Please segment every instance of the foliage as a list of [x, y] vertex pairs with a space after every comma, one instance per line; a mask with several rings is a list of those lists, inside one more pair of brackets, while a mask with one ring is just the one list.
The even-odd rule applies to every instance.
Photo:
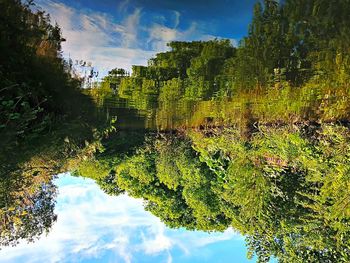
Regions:
[[[1, 163], [0, 184], [0, 245], [14, 245], [21, 239], [32, 241], [50, 228], [56, 218], [53, 212], [54, 207], [55, 187], [51, 184], [52, 175], [70, 169], [75, 175], [93, 178], [107, 194], [116, 195], [126, 192], [131, 196], [144, 199], [145, 208], [157, 216], [170, 227], [184, 227], [191, 230], [220, 231], [232, 227], [246, 236], [250, 256], [257, 255], [259, 262], [268, 262], [272, 256], [282, 262], [349, 262], [350, 248], [350, 179], [349, 88], [350, 5], [348, 0], [331, 1], [315, 0], [260, 1], [256, 4], [248, 35], [234, 48], [228, 40], [218, 40], [169, 43], [169, 50], [155, 55], [146, 66], [134, 66], [131, 75], [123, 69], [115, 68], [95, 87], [83, 92], [79, 89], [80, 81], [71, 77], [71, 66], [61, 58], [61, 45], [62, 39], [59, 27], [51, 25], [48, 16], [27, 3], [16, 0], [2, 0], [0, 4], [0, 108]], [[159, 132], [146, 134], [145, 130], [133, 131], [120, 131], [111, 135], [115, 128], [104, 129], [113, 108], [114, 99], [126, 102], [128, 107], [142, 112]], [[97, 114], [91, 99], [84, 94], [90, 95], [101, 108]]]
[[[214, 132], [210, 127], [206, 130], [189, 130], [184, 134], [166, 134], [150, 135], [146, 143], [109, 166], [111, 171], [104, 181], [103, 189], [111, 189], [110, 193], [117, 194], [125, 191], [131, 196], [144, 199], [145, 207], [169, 226], [208, 231], [222, 231], [231, 226], [246, 236], [251, 255], [256, 254], [261, 262], [267, 262], [273, 256], [281, 262], [335, 262], [347, 262], [350, 248], [350, 230], [348, 224], [350, 215], [349, 192], [350, 150], [348, 146], [350, 138], [349, 128], [330, 124], [326, 124], [319, 126], [294, 126], [274, 127], [261, 125], [248, 139], [233, 127]], [[105, 163], [108, 155], [99, 160]]]
[[50, 24], [49, 16], [42, 11], [36, 11], [31, 1], [22, 3], [16, 0], [5, 0], [0, 3], [0, 14], [2, 21], [0, 25], [0, 123], [1, 148], [5, 151], [11, 152], [28, 137], [39, 136], [51, 129], [56, 119], [69, 118], [75, 118], [84, 113], [89, 113], [87, 105], [91, 104], [88, 98], [79, 91], [80, 84], [78, 79], [73, 79], [70, 74], [71, 69], [61, 56], [61, 42], [65, 41], [61, 36], [60, 28]]
[[145, 200], [145, 207], [169, 226], [208, 231], [221, 231], [231, 226], [246, 236], [250, 258], [255, 254], [260, 262], [268, 262], [272, 256], [283, 262], [348, 262], [350, 253], [349, 202], [349, 126], [349, 27], [349, 1], [297, 0], [278, 1], [265, 0], [257, 2], [248, 34], [235, 48], [227, 40], [219, 40], [169, 43], [170, 50], [159, 54], [149, 60], [148, 66], [134, 66], [132, 75], [123, 77], [118, 87], [116, 96], [129, 102], [128, 106], [145, 113], [160, 133], [151, 136], [146, 143], [109, 166], [111, 172], [106, 180], [117, 193], [125, 191], [130, 195]]
[[47, 233], [56, 219], [54, 212], [56, 189], [52, 182], [55, 175], [68, 169], [71, 158], [82, 159], [92, 155], [99, 147], [99, 142], [112, 128], [106, 130], [106, 119], [96, 113], [94, 104], [89, 97], [83, 94], [80, 89], [80, 80], [72, 77], [71, 66], [61, 57], [61, 42], [65, 41], [61, 36], [60, 28], [56, 25], [51, 25], [49, 16], [36, 8], [32, 1], [2, 0], [0, 4], [0, 135], [0, 223], [0, 246], [16, 245], [22, 238], [30, 242], [35, 240], [43, 233]]
[[[0, 195], [0, 219], [1, 223], [0, 228], [0, 246], [7, 246], [9, 245], [14, 246], [22, 239], [32, 242], [44, 233], [48, 233], [53, 223], [56, 221], [57, 217], [54, 213], [55, 200], [56, 194], [56, 187], [50, 182], [42, 182], [36, 178], [31, 178], [28, 176], [25, 178], [1, 178], [0, 183], [1, 190]], [[9, 189], [16, 189], [16, 191], [9, 191]]]

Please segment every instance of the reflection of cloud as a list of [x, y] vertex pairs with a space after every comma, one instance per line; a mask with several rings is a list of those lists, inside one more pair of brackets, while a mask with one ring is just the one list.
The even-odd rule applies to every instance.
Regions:
[[[148, 14], [140, 8], [134, 7], [130, 4], [130, 0], [121, 1], [111, 13], [105, 13], [88, 9], [77, 9], [55, 0], [36, 0], [37, 4], [42, 8], [50, 13], [53, 21], [58, 23], [62, 29], [63, 36], [68, 40], [62, 44], [65, 57], [70, 57], [75, 60], [83, 60], [92, 62], [92, 65], [100, 71], [101, 75], [105, 75], [111, 68], [120, 67], [130, 70], [132, 65], [145, 65], [148, 59], [158, 52], [167, 50], [166, 44], [171, 41], [178, 40], [185, 41], [206, 39], [213, 38], [202, 31], [203, 25], [199, 28], [197, 22], [188, 22], [188, 27], [179, 27], [182, 18], [180, 12], [173, 10], [168, 18], [162, 15]], [[168, 22], [174, 26], [165, 25]]]
[[121, 46], [128, 47], [132, 47], [137, 46], [137, 41], [138, 41], [137, 37], [139, 24], [140, 23], [141, 9], [137, 8], [139, 9], [135, 9], [134, 13], [130, 14], [125, 20], [123, 23], [124, 28], [123, 35], [122, 40], [123, 38], [123, 45]]
[[[63, 35], [68, 40], [62, 44], [65, 56], [70, 56], [74, 59], [91, 61], [94, 66], [104, 73], [115, 67], [122, 67], [130, 70], [132, 64], [145, 64], [148, 58], [156, 53], [138, 46], [138, 34], [141, 9], [135, 9], [133, 13], [127, 14], [122, 21], [115, 21], [114, 17], [108, 14], [95, 11], [85, 10], [78, 10], [61, 3], [50, 0], [39, 0], [38, 3], [43, 9], [48, 11], [53, 19], [61, 26]], [[127, 6], [127, 0], [123, 3]]]
[[147, 236], [143, 233], [142, 234], [142, 243], [140, 247], [146, 254], [156, 254], [160, 252], [167, 251], [173, 246], [171, 239], [165, 235], [164, 230], [165, 232], [165, 227], [164, 225], [160, 223], [156, 230], [158, 231], [156, 232], [150, 233], [148, 234], [152, 234]]
[[[201, 39], [202, 34], [197, 33], [197, 24], [193, 22], [186, 30], [180, 30], [175, 27], [174, 28], [170, 28], [166, 26], [156, 23], [151, 26], [148, 31], [149, 35], [147, 43], [150, 44], [153, 50], [162, 51], [166, 50], [166, 44], [170, 42], [175, 40], [180, 41], [185, 41], [190, 39], [194, 40], [197, 39]], [[180, 22], [176, 22], [177, 24]]]
[[175, 29], [170, 28], [159, 24], [154, 24], [149, 30], [149, 36], [148, 41], [147, 41], [154, 50], [164, 50], [166, 47], [166, 43], [170, 42], [178, 38], [179, 32]]
[[127, 7], [129, 4], [130, 0], [123, 0], [125, 1], [120, 1], [120, 4], [119, 2], [118, 8], [119, 12], [125, 12]]
[[130, 198], [125, 195], [114, 197], [104, 194], [93, 181], [64, 175], [57, 180], [59, 192], [56, 209], [58, 220], [47, 237], [43, 237], [35, 243], [27, 244], [23, 242], [16, 247], [0, 250], [1, 262], [82, 262], [89, 260], [104, 262], [108, 261], [115, 262], [145, 262], [147, 258], [158, 258], [150, 261], [157, 262], [173, 262], [175, 257], [182, 255], [186, 257], [197, 256], [192, 254], [197, 249], [204, 249], [212, 244], [217, 244], [223, 241], [232, 241], [237, 240], [238, 235], [230, 229], [223, 234], [217, 233], [210, 234], [199, 232], [190, 232], [183, 230], [169, 230], [155, 217], [143, 210], [142, 201]]
[[175, 20], [174, 24], [174, 28], [177, 28], [180, 23], [180, 16], [181, 16], [180, 12], [176, 11], [174, 11]]

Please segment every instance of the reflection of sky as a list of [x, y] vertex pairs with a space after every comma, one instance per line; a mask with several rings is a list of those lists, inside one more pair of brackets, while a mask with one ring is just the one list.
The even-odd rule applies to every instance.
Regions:
[[256, 0], [137, 0], [36, 0], [35, 3], [41, 8], [51, 14], [52, 20], [59, 24], [67, 41], [63, 43], [63, 49], [65, 56], [75, 59], [89, 61], [104, 74], [110, 69], [117, 67], [129, 69], [135, 64], [146, 64], [146, 61], [156, 53], [167, 49], [166, 43], [177, 40], [183, 41], [202, 40], [207, 40], [215, 38], [229, 38], [234, 45], [247, 34], [249, 23], [252, 17], [253, 6]]
[[7, 248], [0, 250], [0, 262], [92, 262], [182, 262], [253, 262], [246, 259], [246, 250], [244, 240], [240, 235], [231, 230], [221, 233], [214, 233], [192, 232], [181, 229], [176, 230], [167, 228], [158, 218], [143, 210], [142, 201], [125, 196], [114, 197], [104, 194], [92, 180], [63, 175], [56, 180], [59, 190], [56, 208], [58, 219], [48, 235], [43, 237], [35, 243], [26, 244], [24, 241], [14, 248]]

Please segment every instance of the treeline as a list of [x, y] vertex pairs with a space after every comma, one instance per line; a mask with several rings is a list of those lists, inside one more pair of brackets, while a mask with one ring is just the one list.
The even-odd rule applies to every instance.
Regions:
[[133, 66], [132, 71], [132, 76], [111, 74], [105, 81], [111, 82], [113, 88], [119, 88], [119, 95], [123, 97], [131, 96], [135, 90], [143, 90], [146, 95], [151, 92], [156, 94], [164, 86], [168, 85], [168, 81], [176, 82], [177, 86], [182, 87], [187, 98], [203, 97], [207, 98], [214, 95], [228, 95], [242, 91], [247, 91], [258, 88], [263, 89], [270, 87], [281, 87], [286, 86], [299, 87], [309, 83], [326, 83], [334, 88], [341, 86], [348, 86], [350, 78], [350, 31], [350, 5], [348, 0], [331, 1], [315, 0], [288, 0], [280, 3], [273, 0], [266, 0], [256, 4], [252, 21], [249, 27], [248, 35], [242, 39], [237, 47], [233, 47], [229, 40], [221, 40], [185, 42], [173, 42], [168, 44], [170, 51], [158, 54], [148, 62], [148, 66]]
[[22, 239], [33, 241], [43, 233], [48, 232], [56, 218], [54, 211], [56, 192], [56, 186], [51, 182], [55, 175], [62, 171], [66, 171], [69, 158], [90, 155], [95, 152], [101, 134], [94, 128], [98, 127], [93, 101], [87, 96], [82, 94], [80, 87], [81, 80], [72, 76], [72, 64], [64, 60], [61, 53], [61, 44], [64, 40], [61, 35], [61, 31], [58, 25], [52, 25], [48, 14], [43, 11], [38, 10], [31, 0], [26, 1], [14, 0], [0, 0], [0, 7], [0, 223], [0, 246], [15, 245]]
[[61, 54], [61, 44], [64, 40], [61, 35], [61, 31], [58, 25], [51, 25], [49, 16], [43, 11], [37, 11], [32, 1], [2, 0], [0, 4], [0, 107], [0, 120], [1, 146], [4, 151], [11, 151], [11, 147], [19, 143], [22, 139], [49, 129], [55, 118], [83, 115], [86, 109], [83, 105], [89, 103], [87, 98], [81, 94], [79, 80], [71, 76], [72, 65], [64, 61]]
[[[258, 262], [268, 262], [273, 256], [280, 262], [348, 262], [350, 254], [350, 238], [349, 173], [350, 135], [349, 128], [337, 125], [328, 125], [271, 127], [261, 126], [247, 141], [236, 128], [201, 130], [189, 130], [184, 133], [171, 133], [149, 134], [145, 143], [126, 141], [125, 134], [104, 142], [105, 151], [80, 163], [75, 173], [81, 176], [93, 178], [107, 194], [116, 195], [125, 192], [130, 196], [143, 199], [145, 208], [161, 219], [169, 227], [178, 228], [183, 227], [190, 230], [221, 231], [231, 227], [245, 235], [249, 250], [248, 257], [258, 256]], [[143, 134], [133, 133], [132, 138], [142, 138]]]
[[[248, 35], [234, 48], [228, 40], [221, 40], [169, 43], [170, 51], [158, 54], [148, 62], [148, 66], [134, 66], [131, 76], [123, 70], [115, 69], [104, 80], [98, 89], [92, 89], [91, 93], [103, 103], [103, 98], [117, 96], [129, 100], [130, 105], [150, 116], [164, 132], [149, 135], [144, 144], [129, 145], [129, 151], [116, 152], [112, 142], [104, 142], [105, 150], [77, 166], [76, 175], [94, 178], [105, 192], [117, 195], [124, 192], [145, 200], [145, 207], [169, 226], [220, 232], [230, 226], [246, 235], [250, 258], [256, 254], [259, 262], [268, 262], [272, 256], [283, 262], [348, 262], [350, 253], [349, 160], [349, 121], [350, 41], [350, 1], [296, 0], [277, 1], [267, 0], [256, 4]], [[180, 129], [183, 123], [191, 125]], [[215, 125], [205, 126], [205, 121]]]

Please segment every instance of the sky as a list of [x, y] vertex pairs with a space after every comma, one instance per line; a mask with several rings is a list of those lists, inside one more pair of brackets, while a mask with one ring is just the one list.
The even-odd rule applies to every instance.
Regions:
[[63, 36], [67, 41], [63, 43], [63, 51], [66, 58], [88, 61], [104, 76], [111, 68], [119, 67], [130, 70], [132, 65], [146, 65], [147, 60], [157, 53], [167, 50], [166, 43], [176, 40], [180, 41], [207, 40], [217, 38], [225, 38], [230, 39], [233, 45], [237, 45], [240, 39], [247, 34], [249, 22], [251, 21], [253, 7], [256, 0], [116, 0], [35, 0], [38, 9], [44, 10], [51, 15], [52, 23], [58, 23], [62, 29]]
[[0, 263], [43, 263], [58, 262], [63, 263], [86, 262], [151, 263], [155, 262], [160, 263], [186, 263], [223, 262], [238, 263], [255, 262], [246, 259], [247, 251], [243, 237], [230, 228], [223, 233], [208, 233], [196, 231], [188, 231], [181, 229], [176, 230], [167, 228], [159, 219], [143, 209], [142, 200], [130, 198], [126, 195], [116, 196], [109, 196], [102, 192], [93, 180], [75, 177], [63, 173], [55, 181], [59, 191], [55, 212], [58, 216], [58, 219], [47, 236], [43, 236], [34, 243], [21, 242], [18, 246], [0, 249]]
[[[143, 209], [142, 200], [133, 199], [125, 195], [114, 197], [104, 194], [92, 180], [73, 177], [68, 174], [63, 174], [55, 181], [59, 190], [55, 211], [59, 218], [47, 236], [43, 236], [35, 243], [22, 242], [17, 246], [0, 250], [0, 262], [12, 263], [51, 262], [162, 262], [189, 262], [193, 263], [200, 262], [255, 262], [246, 259], [247, 251], [243, 237], [231, 229], [221, 233], [190, 232], [183, 229], [172, 230], [166, 227], [159, 219]], [[63, 57], [91, 62], [96, 69], [104, 76], [111, 68], [120, 67], [130, 70], [132, 65], [146, 65], [147, 60], [157, 53], [167, 50], [166, 43], [176, 40], [186, 41], [225, 38], [230, 39], [233, 45], [237, 45], [240, 39], [247, 34], [248, 26], [251, 19], [253, 5], [255, 1], [251, 0], [185, 0], [36, 0], [37, 7], [50, 13], [52, 22], [60, 25], [64, 37], [67, 41], [63, 43]]]

